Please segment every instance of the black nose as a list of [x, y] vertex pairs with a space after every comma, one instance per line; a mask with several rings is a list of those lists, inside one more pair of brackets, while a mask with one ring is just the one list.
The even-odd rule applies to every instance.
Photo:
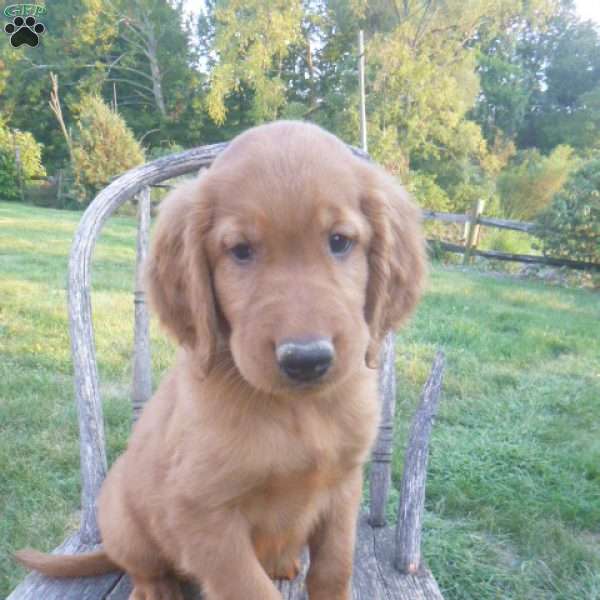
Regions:
[[306, 382], [315, 380], [324, 375], [331, 365], [334, 357], [334, 349], [332, 344], [327, 338], [307, 340], [285, 340], [276, 347], [276, 356], [280, 369], [290, 378], [299, 382]]

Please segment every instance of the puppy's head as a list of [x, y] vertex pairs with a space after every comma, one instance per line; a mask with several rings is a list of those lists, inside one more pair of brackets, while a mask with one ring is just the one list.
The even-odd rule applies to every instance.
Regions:
[[198, 180], [182, 185], [163, 202], [146, 273], [152, 302], [166, 328], [191, 352], [200, 371], [209, 372], [220, 341], [230, 354], [239, 373], [252, 387], [274, 394], [288, 394], [308, 388], [324, 389], [341, 381], [364, 364], [375, 366], [381, 339], [387, 331], [397, 328], [412, 310], [420, 294], [424, 273], [424, 251], [417, 210], [399, 185], [378, 168], [355, 157], [338, 139], [313, 125], [281, 121], [252, 129], [235, 139]]

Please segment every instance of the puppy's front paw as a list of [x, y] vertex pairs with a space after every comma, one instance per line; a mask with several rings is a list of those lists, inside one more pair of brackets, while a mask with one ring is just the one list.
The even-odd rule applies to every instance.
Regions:
[[270, 567], [267, 571], [268, 574], [271, 579], [278, 579], [291, 581], [297, 577], [300, 572], [301, 565], [299, 559], [280, 559], [277, 564]]
[[171, 578], [165, 578], [165, 579], [146, 581], [135, 580], [133, 590], [128, 600], [184, 600], [179, 582]]

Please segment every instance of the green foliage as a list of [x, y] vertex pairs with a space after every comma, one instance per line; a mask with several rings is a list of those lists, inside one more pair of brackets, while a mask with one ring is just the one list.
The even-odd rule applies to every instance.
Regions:
[[5, 148], [0, 148], [0, 199], [4, 200], [15, 201], [20, 200], [20, 192], [18, 184], [18, 175], [13, 152]]
[[[516, 20], [547, 13], [552, 2], [523, 2], [519, 0], [508, 0], [500, 4], [491, 0], [480, 0], [436, 2], [414, 0], [403, 3], [403, 9], [379, 2], [354, 2], [354, 10], [373, 31], [367, 49], [370, 88], [367, 107], [369, 115], [369, 147], [374, 157], [400, 175], [416, 171], [433, 179], [450, 200], [450, 209], [457, 211], [465, 210], [478, 198], [490, 199], [494, 192], [494, 178], [498, 161], [486, 144], [480, 125], [471, 119], [471, 111], [481, 96], [479, 74], [484, 68], [476, 60], [484, 54], [474, 51], [478, 46], [497, 35]], [[497, 89], [504, 84], [505, 73], [492, 66]]]
[[12, 154], [13, 158], [16, 156], [16, 149], [18, 148], [22, 172], [25, 181], [37, 176], [44, 176], [46, 173], [41, 161], [42, 146], [38, 143], [30, 132], [6, 128], [0, 116], [0, 149], [8, 154]]
[[600, 145], [600, 123], [597, 111], [599, 105], [600, 75], [600, 33], [593, 23], [579, 21], [572, 3], [564, 2], [544, 31], [530, 30], [521, 42], [519, 52], [530, 82], [530, 97], [523, 125], [518, 134], [518, 141], [521, 148], [534, 146], [547, 153], [559, 144], [567, 144], [579, 150]]
[[473, 111], [473, 117], [481, 125], [483, 134], [488, 141], [493, 144], [498, 134], [513, 140], [523, 125], [532, 92], [531, 82], [526, 69], [516, 49], [517, 40], [514, 35], [500, 35], [479, 50], [477, 68], [481, 85], [481, 94]]
[[479, 129], [466, 121], [464, 116], [475, 100], [478, 88], [471, 54], [464, 54], [457, 58], [454, 53], [456, 49], [452, 42], [442, 41], [434, 35], [424, 37], [417, 48], [412, 45], [414, 30], [411, 23], [398, 26], [395, 31], [385, 35], [377, 34], [369, 44], [368, 49], [373, 80], [373, 89], [370, 96], [371, 118], [375, 131], [392, 131], [398, 144], [411, 164], [415, 160], [440, 159], [451, 160], [458, 157], [470, 156], [477, 160], [485, 149]]
[[600, 264], [600, 158], [588, 162], [570, 178], [564, 190], [556, 196], [549, 208], [540, 215], [537, 221], [536, 235], [540, 238], [542, 251], [545, 255]]
[[99, 97], [90, 95], [83, 98], [79, 106], [78, 132], [74, 140], [73, 155], [76, 182], [82, 189], [80, 201], [85, 202], [91, 200], [91, 195], [103, 187], [115, 176], [144, 162], [144, 154], [142, 149], [120, 115], [109, 108]]
[[[94, 94], [113, 106], [153, 156], [153, 148], [188, 147], [229, 139], [251, 126], [277, 118], [308, 119], [321, 125], [351, 144], [359, 141], [357, 55], [357, 31], [363, 28], [366, 42], [368, 143], [371, 156], [405, 181], [415, 180], [415, 188], [430, 206], [461, 213], [477, 199], [486, 199], [486, 212], [529, 219], [547, 203], [562, 176], [543, 160], [558, 146], [568, 144], [583, 158], [600, 146], [600, 37], [591, 25], [580, 22], [570, 1], [556, 0], [408, 0], [399, 3], [379, 0], [204, 0], [198, 20], [185, 18], [182, 0], [66, 0], [49, 9], [45, 23], [51, 32], [34, 52], [11, 49], [6, 37], [0, 39], [0, 104], [12, 129], [29, 130], [43, 145], [44, 163], [52, 174], [65, 167], [69, 154], [55, 119], [47, 107], [50, 67], [58, 73], [66, 124], [75, 123], [82, 98]], [[535, 147], [542, 155], [522, 153]]]
[[498, 178], [498, 189], [504, 214], [509, 217], [525, 220], [531, 219], [550, 204], [555, 194], [560, 191], [576, 164], [572, 149], [567, 146], [559, 146], [547, 157], [541, 155], [537, 149], [522, 151], [515, 157], [514, 163], [505, 169]]
[[238, 91], [243, 81], [253, 93], [252, 111], [255, 122], [275, 119], [285, 102], [285, 83], [278, 74], [281, 70], [282, 62], [288, 52], [290, 46], [299, 40], [302, 13], [300, 2], [296, 0], [250, 0], [229, 0], [218, 3], [214, 13], [216, 24], [215, 50], [219, 59], [211, 74], [210, 91], [207, 98], [208, 115], [218, 124], [223, 124], [227, 114], [225, 98], [231, 92]]
[[185, 148], [177, 144], [173, 143], [168, 143], [158, 146], [156, 146], [149, 150], [147, 154], [147, 158], [149, 161], [154, 160], [173, 154], [181, 152], [185, 150]]
[[435, 181], [430, 175], [420, 172], [416, 172], [411, 175], [408, 183], [408, 187], [412, 194], [418, 202], [421, 207], [438, 212], [449, 212], [451, 203], [447, 195], [444, 191]]
[[[48, 107], [50, 88], [49, 70], [58, 72], [61, 86], [63, 109], [67, 123], [72, 121], [71, 109], [85, 93], [98, 92], [106, 76], [106, 64], [112, 43], [116, 38], [116, 23], [103, 13], [109, 0], [61, 0], [50, 7], [43, 19], [48, 31], [36, 49], [12, 48], [6, 35], [0, 39], [0, 60], [4, 59], [5, 86], [0, 92], [0, 105], [11, 127], [29, 131], [44, 145], [43, 162], [52, 174], [55, 169], [63, 167], [68, 154], [64, 139], [54, 116]], [[105, 91], [112, 93], [112, 86]]]
[[[0, 116], [0, 198], [7, 200], [20, 200], [19, 177], [21, 177], [23, 186], [32, 177], [45, 175], [45, 170], [41, 163], [41, 145], [36, 142], [32, 134], [26, 131], [12, 130], [5, 126]], [[16, 160], [17, 148], [19, 153], [20, 165], [20, 174]]]
[[482, 237], [479, 247], [484, 250], [491, 250], [513, 254], [531, 254], [532, 246], [531, 236], [527, 234], [519, 232], [490, 228], [483, 228]]

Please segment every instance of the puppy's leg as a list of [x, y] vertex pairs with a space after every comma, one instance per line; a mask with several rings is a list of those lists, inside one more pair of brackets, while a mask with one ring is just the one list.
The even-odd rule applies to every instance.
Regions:
[[244, 517], [236, 509], [211, 515], [209, 523], [206, 519], [197, 531], [188, 524], [194, 523], [194, 519], [184, 518], [183, 522], [187, 523], [187, 532], [181, 546], [181, 556], [178, 565], [184, 573], [188, 574], [201, 584], [208, 600], [283, 600], [281, 595], [259, 562], [252, 544], [249, 525]]
[[119, 496], [115, 494], [105, 494], [100, 497], [100, 506], [99, 519], [105, 548], [110, 557], [129, 574], [135, 586], [128, 600], [183, 600], [178, 581], [170, 574], [171, 566], [153, 539], [124, 501], [118, 502]]
[[358, 470], [333, 493], [329, 509], [317, 528], [309, 538], [310, 566], [307, 577], [307, 587], [310, 600], [351, 600], [351, 583], [357, 519], [362, 489], [362, 471]]

